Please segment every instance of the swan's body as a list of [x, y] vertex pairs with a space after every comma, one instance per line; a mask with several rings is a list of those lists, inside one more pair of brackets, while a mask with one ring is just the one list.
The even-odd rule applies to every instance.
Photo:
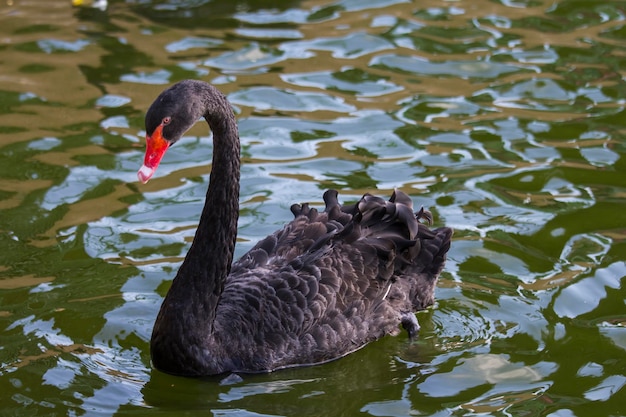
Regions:
[[419, 329], [414, 313], [432, 304], [435, 285], [449, 248], [452, 230], [444, 227], [432, 230], [417, 221], [421, 218], [432, 220], [428, 212], [413, 213], [411, 198], [397, 191], [388, 202], [367, 194], [355, 205], [340, 206], [335, 190], [324, 193], [326, 208], [321, 213], [305, 204], [291, 206], [295, 218], [282, 229], [264, 239], [232, 266], [239, 206], [239, 140], [235, 118], [227, 100], [217, 89], [203, 82], [187, 80], [170, 87], [157, 98], [146, 115], [148, 149], [139, 177], [144, 183], [151, 177], [167, 147], [177, 140], [203, 115], [213, 131], [214, 148], [212, 170], [206, 201], [193, 243], [161, 307], [151, 338], [151, 354], [154, 367], [168, 373], [191, 376], [212, 375], [227, 372], [265, 372], [283, 368], [321, 363], [343, 356], [386, 334], [397, 334], [401, 323], [413, 338]]

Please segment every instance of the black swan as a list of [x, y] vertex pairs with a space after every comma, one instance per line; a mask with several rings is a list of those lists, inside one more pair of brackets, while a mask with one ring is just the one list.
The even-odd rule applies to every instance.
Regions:
[[432, 230], [418, 221], [432, 222], [432, 214], [423, 209], [414, 214], [410, 197], [399, 191], [394, 192], [389, 201], [366, 194], [354, 205], [340, 205], [336, 191], [330, 190], [324, 193], [325, 210], [321, 213], [305, 204], [290, 207], [295, 218], [283, 228], [259, 242], [237, 262], [232, 263], [237, 232], [240, 174], [240, 144], [235, 116], [225, 96], [209, 83], [186, 79], [163, 91], [149, 108], [145, 119], [147, 146], [144, 163], [137, 175], [144, 184], [150, 179], [166, 150], [203, 116], [213, 133], [212, 169], [205, 203], [193, 242], [161, 306], [151, 337], [151, 355], [153, 366], [167, 373], [186, 376], [204, 376], [235, 372], [249, 373], [267, 372], [290, 367], [318, 364], [342, 357], [387, 334], [397, 335], [401, 323], [412, 339], [420, 329], [414, 313], [434, 303], [434, 288], [449, 248], [453, 229], [444, 227]]

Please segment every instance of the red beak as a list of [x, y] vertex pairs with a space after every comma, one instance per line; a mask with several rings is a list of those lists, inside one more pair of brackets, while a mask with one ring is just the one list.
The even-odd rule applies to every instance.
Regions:
[[137, 176], [142, 183], [147, 183], [154, 173], [169, 146], [169, 142], [162, 137], [163, 124], [160, 124], [155, 130], [151, 136], [146, 136], [146, 140], [147, 146], [143, 165], [139, 170]]

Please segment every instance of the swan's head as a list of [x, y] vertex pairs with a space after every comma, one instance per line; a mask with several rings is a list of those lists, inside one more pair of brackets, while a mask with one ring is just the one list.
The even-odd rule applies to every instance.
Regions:
[[199, 83], [188, 79], [175, 84], [161, 93], [149, 108], [145, 118], [146, 138], [146, 151], [143, 164], [137, 174], [140, 181], [146, 183], [151, 178], [168, 148], [179, 140], [187, 130], [189, 130], [202, 115], [203, 110], [202, 101], [202, 94], [198, 87]]

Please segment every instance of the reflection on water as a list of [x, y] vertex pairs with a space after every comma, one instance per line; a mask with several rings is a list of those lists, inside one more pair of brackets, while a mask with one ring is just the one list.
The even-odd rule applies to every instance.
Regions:
[[[624, 37], [626, 9], [620, 1], [355, 1], [95, 1], [35, 0], [1, 5], [3, 71], [0, 77], [0, 298], [0, 398], [7, 415], [211, 414], [216, 415], [471, 415], [476, 414], [569, 416], [624, 415], [621, 403], [626, 384], [625, 245]], [[253, 376], [188, 380], [157, 373], [150, 368], [148, 342], [159, 304], [191, 240], [204, 199], [212, 145], [205, 124], [199, 124], [167, 154], [153, 182], [139, 186], [135, 174], [143, 158], [143, 114], [154, 97], [166, 85], [185, 78], [199, 78], [218, 84], [234, 105], [239, 118], [243, 157], [239, 255], [290, 218], [289, 205], [306, 200], [321, 205], [323, 189], [334, 187], [349, 201], [370, 190], [384, 195], [399, 187], [434, 212], [436, 220], [457, 230], [437, 292], [437, 306], [417, 315], [422, 327], [419, 341], [409, 344], [405, 336], [384, 339], [329, 365]]]

